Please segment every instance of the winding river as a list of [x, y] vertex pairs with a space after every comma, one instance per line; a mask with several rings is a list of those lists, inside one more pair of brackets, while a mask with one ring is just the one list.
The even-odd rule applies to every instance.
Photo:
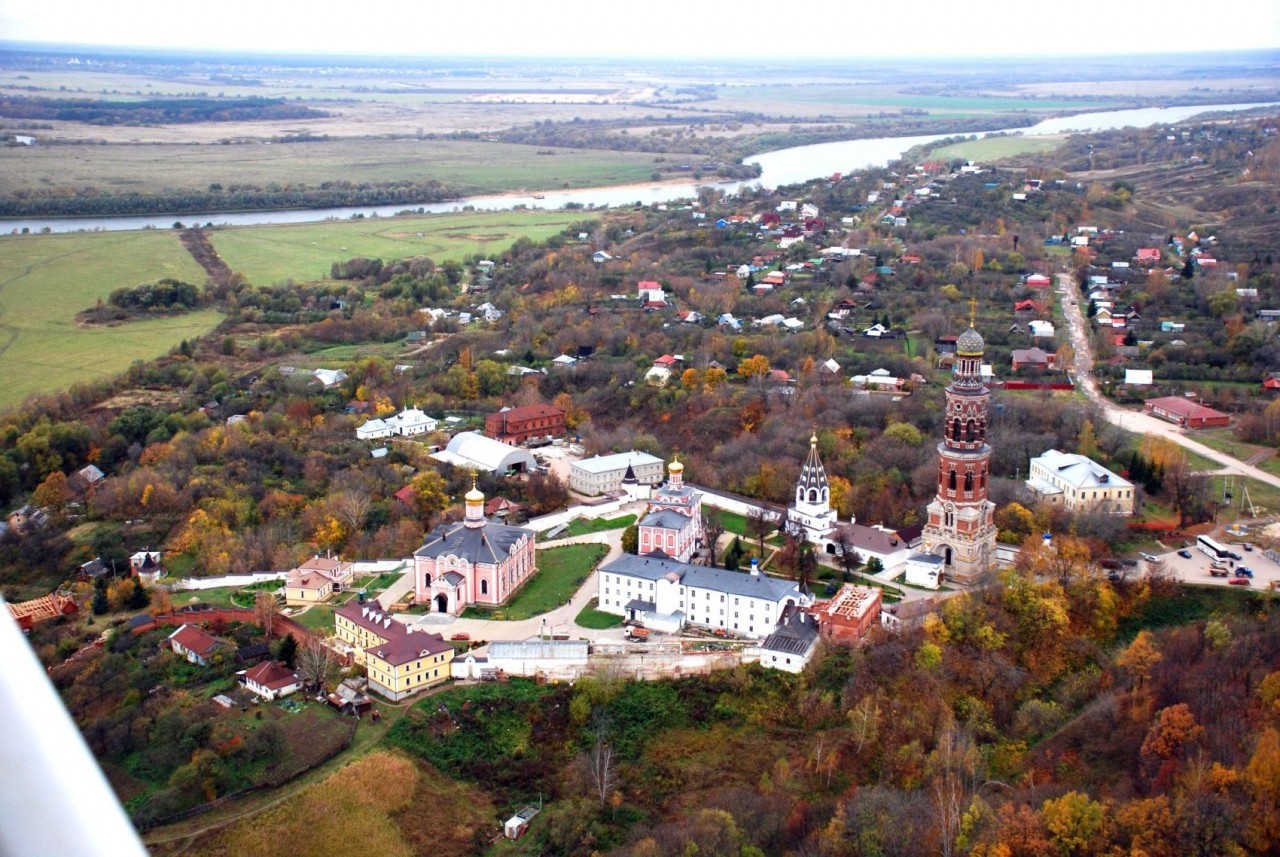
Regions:
[[[610, 186], [546, 192], [538, 196], [511, 194], [477, 196], [419, 206], [395, 205], [180, 215], [62, 218], [0, 219], [0, 233], [35, 232], [113, 231], [171, 227], [175, 221], [208, 222], [218, 225], [245, 226], [344, 220], [355, 216], [388, 217], [410, 208], [430, 213], [446, 213], [469, 207], [481, 210], [505, 210], [519, 206], [554, 209], [572, 203], [588, 208], [660, 203], [696, 196], [698, 187], [710, 186], [731, 192], [750, 184], [772, 188], [889, 163], [913, 147], [965, 132], [912, 136], [873, 138], [800, 146], [762, 153], [745, 160], [761, 165], [762, 176], [745, 183], [673, 182], [651, 185]], [[1021, 134], [1026, 136], [1096, 131], [1178, 122], [1205, 113], [1238, 111], [1280, 104], [1274, 103], [1184, 106], [1095, 112], [1044, 120], [1034, 126], [975, 134], [981, 138], [991, 133]]]

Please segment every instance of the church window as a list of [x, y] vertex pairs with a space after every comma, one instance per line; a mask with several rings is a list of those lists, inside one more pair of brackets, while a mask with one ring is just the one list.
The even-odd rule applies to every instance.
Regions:
[[816, 489], [810, 489], [808, 501], [811, 503], [816, 503], [818, 500], [818, 493]]
[[966, 471], [965, 475], [964, 490], [970, 493], [973, 489], [973, 471]]
[[480, 582], [480, 591], [482, 595], [487, 595], [489, 589], [487, 580], [482, 579]]
[[956, 471], [953, 469], [949, 471], [948, 484], [949, 490], [953, 491], [956, 490], [957, 484], [957, 476]]
[[961, 421], [958, 416], [953, 420], [952, 435], [952, 440], [959, 440], [961, 432]]
[[975, 440], [975, 421], [971, 419], [968, 422], [966, 426], [966, 440], [971, 441]]

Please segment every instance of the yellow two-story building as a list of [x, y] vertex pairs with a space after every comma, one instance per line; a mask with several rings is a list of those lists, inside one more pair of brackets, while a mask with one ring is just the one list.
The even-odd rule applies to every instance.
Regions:
[[371, 687], [388, 698], [397, 701], [450, 678], [454, 648], [439, 635], [414, 631], [375, 647], [365, 649], [365, 663]]
[[350, 649], [355, 663], [366, 668], [371, 686], [379, 693], [392, 700], [398, 700], [450, 678], [454, 648], [439, 635], [409, 630], [404, 624], [396, 621], [376, 603], [361, 604], [353, 602], [335, 611], [335, 637]]

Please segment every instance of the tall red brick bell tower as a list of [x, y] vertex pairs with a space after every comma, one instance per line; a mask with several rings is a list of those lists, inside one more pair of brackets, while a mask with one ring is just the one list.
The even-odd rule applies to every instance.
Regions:
[[995, 566], [997, 530], [993, 521], [994, 504], [988, 498], [989, 462], [992, 448], [986, 443], [990, 393], [982, 381], [981, 364], [985, 346], [983, 338], [974, 328], [971, 315], [971, 327], [957, 339], [956, 361], [952, 383], [947, 386], [944, 437], [938, 445], [938, 476], [936, 496], [927, 508], [927, 522], [923, 531], [924, 552], [943, 558], [943, 574], [955, 583], [972, 584]]

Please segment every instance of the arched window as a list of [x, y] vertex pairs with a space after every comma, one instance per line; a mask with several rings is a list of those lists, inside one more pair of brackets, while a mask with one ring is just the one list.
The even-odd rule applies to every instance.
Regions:
[[964, 482], [964, 490], [970, 493], [973, 489], [973, 471], [966, 471]]
[[971, 441], [975, 441], [975, 421], [971, 419], [968, 422], [966, 428], [966, 440]]
[[980, 473], [979, 482], [979, 488], [985, 490], [986, 486], [986, 474], [985, 469]]
[[812, 503], [816, 503], [818, 500], [818, 490], [810, 488], [809, 491], [808, 502]]
[[480, 581], [480, 593], [483, 595], [487, 595], [489, 590], [487, 578]]
[[949, 490], [953, 491], [956, 490], [957, 484], [957, 476], [956, 472], [953, 468], [949, 473], [948, 484]]
[[424, 587], [429, 587], [432, 581], [431, 574], [425, 572], [423, 582]]
[[959, 440], [961, 436], [961, 421], [958, 417], [953, 420], [952, 435], [952, 440]]

